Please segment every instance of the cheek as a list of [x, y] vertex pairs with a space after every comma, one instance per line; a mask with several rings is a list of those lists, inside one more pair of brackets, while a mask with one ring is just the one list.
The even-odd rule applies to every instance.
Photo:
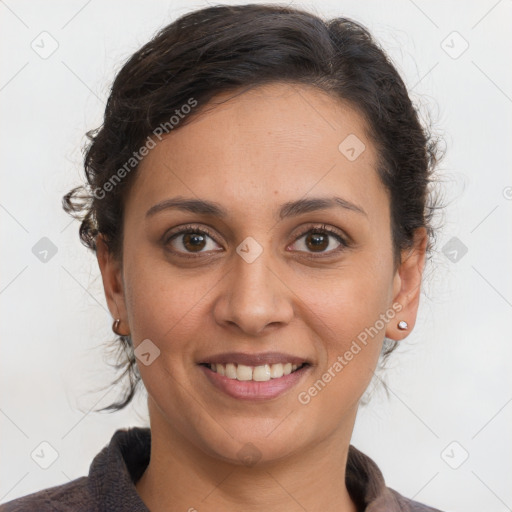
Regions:
[[158, 355], [150, 365], [146, 366], [142, 359], [137, 361], [141, 377], [148, 394], [169, 414], [181, 417], [183, 411], [190, 408], [190, 391], [183, 391], [189, 388], [190, 371], [194, 363], [194, 350], [197, 350], [197, 342], [204, 333], [205, 312], [203, 310], [206, 299], [205, 294], [215, 284], [202, 279], [192, 278], [177, 271], [171, 271], [168, 262], [164, 265], [155, 261], [153, 265], [147, 259], [141, 258], [131, 266], [127, 266], [127, 292], [129, 307], [128, 313], [131, 322], [132, 338], [135, 348], [144, 340], [149, 339], [155, 344], [159, 351]]
[[366, 249], [348, 259], [335, 270], [314, 275], [307, 275], [299, 280], [295, 279], [296, 284], [294, 288], [311, 311], [315, 315], [325, 323], [328, 328], [327, 332], [342, 339], [346, 339], [348, 335], [354, 335], [360, 330], [374, 323], [379, 316], [389, 305], [389, 300], [391, 296], [393, 280], [391, 259], [380, 256], [378, 251]]
[[200, 321], [198, 313], [201, 308], [202, 300], [207, 290], [213, 286], [214, 282], [208, 283], [212, 279], [205, 275], [200, 279], [192, 277], [190, 273], [172, 268], [170, 264], [161, 258], [157, 259], [153, 256], [140, 254], [126, 263], [126, 296], [129, 316], [132, 326], [132, 338], [135, 345], [144, 339], [149, 338], [163, 350], [164, 346], [166, 351], [179, 351], [192, 335], [191, 326]]
[[321, 309], [318, 314], [323, 315], [322, 322], [324, 326], [322, 338], [318, 340], [315, 352], [318, 357], [318, 363], [314, 376], [308, 384], [299, 390], [298, 399], [299, 403], [307, 405], [309, 412], [312, 416], [324, 417], [326, 409], [330, 411], [331, 421], [324, 421], [322, 428], [328, 429], [342, 417], [354, 410], [371, 380], [381, 352], [384, 329], [376, 334], [368, 328], [375, 324], [375, 319], [379, 316], [378, 309], [368, 304], [354, 301], [349, 297], [341, 297], [334, 295]]
[[[331, 371], [331, 379], [339, 384], [329, 387], [336, 388], [348, 396], [358, 396], [358, 390], [363, 391], [372, 375], [380, 355], [386, 324], [381, 315], [390, 318], [390, 299], [392, 291], [392, 282], [391, 261], [387, 262], [375, 258], [369, 259], [361, 257], [359, 261], [324, 280], [315, 280], [314, 288], [309, 287], [309, 294], [305, 289], [299, 292], [304, 301], [309, 317], [316, 326], [314, 330], [318, 332], [316, 352], [322, 355], [319, 368], [320, 372]], [[336, 374], [336, 379], [332, 379], [332, 373]]]
[[[316, 316], [324, 327], [322, 331], [322, 341], [331, 356], [336, 356], [348, 350], [352, 341], [358, 338], [365, 338], [360, 335], [376, 324], [380, 314], [385, 312], [387, 305], [387, 293], [377, 287], [375, 282], [365, 283], [360, 280], [343, 280], [337, 288], [330, 290], [328, 294], [317, 295], [315, 301], [310, 300], [315, 298], [311, 296], [308, 305], [312, 315]], [[383, 332], [374, 337], [380, 341], [385, 333], [380, 321], [376, 327]]]

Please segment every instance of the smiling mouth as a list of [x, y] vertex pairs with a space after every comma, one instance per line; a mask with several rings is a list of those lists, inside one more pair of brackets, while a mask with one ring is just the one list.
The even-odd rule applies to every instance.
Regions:
[[290, 363], [267, 364], [256, 366], [251, 366], [240, 364], [229, 363], [225, 364], [213, 363], [201, 363], [201, 366], [205, 366], [214, 372], [229, 379], [241, 381], [249, 381], [262, 382], [269, 381], [273, 379], [277, 379], [295, 372], [309, 365], [310, 364], [305, 362], [299, 365]]

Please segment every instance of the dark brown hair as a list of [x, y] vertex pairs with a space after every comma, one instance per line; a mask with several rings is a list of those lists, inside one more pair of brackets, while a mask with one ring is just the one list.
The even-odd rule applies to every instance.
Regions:
[[[245, 5], [209, 7], [184, 15], [159, 31], [156, 36], [129, 58], [115, 78], [107, 103], [102, 126], [89, 132], [84, 164], [87, 184], [73, 189], [63, 197], [63, 208], [81, 222], [79, 233], [82, 243], [95, 252], [97, 234], [104, 235], [110, 252], [122, 262], [123, 198], [135, 175], [137, 167], [134, 155], [162, 125], [169, 127], [171, 117], [178, 121], [172, 129], [178, 129], [200, 113], [215, 95], [228, 91], [239, 92], [261, 85], [276, 82], [313, 86], [354, 107], [366, 120], [370, 136], [379, 156], [378, 173], [390, 196], [391, 220], [395, 265], [399, 264], [401, 251], [413, 246], [415, 229], [425, 226], [429, 236], [427, 254], [431, 252], [434, 239], [432, 216], [437, 207], [432, 193], [433, 173], [440, 156], [438, 141], [421, 123], [402, 80], [392, 63], [367, 30], [357, 22], [341, 17], [325, 21], [314, 14], [299, 9], [276, 5]], [[117, 368], [123, 370], [115, 382], [127, 379], [129, 383], [121, 400], [101, 410], [117, 410], [126, 406], [133, 397], [140, 379], [129, 335], [115, 340], [120, 351]], [[386, 338], [382, 353], [385, 360], [397, 343]], [[191, 99], [200, 107], [195, 109], [183, 107], [192, 104]]]

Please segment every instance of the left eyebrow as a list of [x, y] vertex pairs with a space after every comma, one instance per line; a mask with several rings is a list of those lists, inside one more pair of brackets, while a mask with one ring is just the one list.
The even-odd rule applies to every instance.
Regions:
[[285, 203], [281, 207], [279, 214], [280, 219], [299, 215], [301, 214], [319, 210], [323, 210], [336, 207], [359, 213], [367, 216], [366, 212], [363, 208], [340, 197], [334, 196], [333, 197], [323, 198], [316, 198], [302, 199]]
[[[320, 210], [325, 210], [331, 208], [341, 208], [368, 216], [366, 212], [363, 208], [340, 197], [334, 196], [326, 198], [314, 198], [302, 199], [285, 203], [281, 207], [279, 211], [279, 218], [282, 219]], [[147, 218], [161, 211], [168, 209], [176, 209], [199, 214], [214, 216], [225, 219], [228, 215], [228, 211], [219, 204], [211, 201], [189, 198], [176, 197], [164, 200], [152, 206], [146, 213]]]

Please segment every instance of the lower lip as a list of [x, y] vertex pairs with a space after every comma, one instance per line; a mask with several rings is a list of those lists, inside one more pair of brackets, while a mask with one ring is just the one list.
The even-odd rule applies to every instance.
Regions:
[[200, 368], [208, 379], [214, 386], [228, 395], [234, 398], [245, 400], [266, 400], [278, 397], [296, 385], [304, 376], [308, 371], [311, 366], [305, 366], [285, 376], [267, 381], [240, 381], [223, 376], [213, 371], [207, 367], [201, 365]]

